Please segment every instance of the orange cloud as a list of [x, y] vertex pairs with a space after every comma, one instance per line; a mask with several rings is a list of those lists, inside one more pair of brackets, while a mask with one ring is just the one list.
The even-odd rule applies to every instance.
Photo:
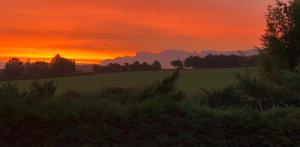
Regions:
[[190, 51], [195, 50], [209, 49], [222, 50], [231, 50], [248, 49], [254, 46], [260, 45], [259, 37], [264, 32], [264, 14], [268, 4], [273, 3], [273, 0], [253, 0], [249, 1], [223, 0], [214, 1], [208, 0], [129, 0], [16, 0], [0, 0], [0, 56], [43, 57], [52, 57], [54, 54], [59, 53], [67, 57], [85, 59], [97, 59], [112, 58], [117, 56], [132, 55], [137, 51], [148, 51], [157, 52], [162, 50], [171, 48], [182, 49]]

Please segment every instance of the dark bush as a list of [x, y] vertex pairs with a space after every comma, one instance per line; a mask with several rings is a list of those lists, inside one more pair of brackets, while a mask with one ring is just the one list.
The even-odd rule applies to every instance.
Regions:
[[37, 82], [39, 81], [34, 81], [31, 85], [31, 86], [28, 92], [26, 99], [27, 102], [30, 103], [38, 102], [44, 99], [48, 99], [54, 97], [54, 95], [56, 91], [57, 87], [54, 83], [53, 81], [47, 81], [43, 83]]
[[185, 98], [185, 93], [176, 87], [176, 84], [180, 77], [181, 77], [180, 72], [178, 69], [177, 71], [173, 72], [170, 76], [161, 81], [156, 82], [151, 85], [150, 87], [146, 88], [142, 96], [140, 97], [143, 99], [147, 99], [148, 97], [152, 97], [162, 95], [168, 95], [168, 96], [172, 95], [172, 98], [179, 101]]
[[[143, 88], [107, 88], [99, 91], [77, 95], [77, 92], [70, 92], [61, 96], [55, 96], [53, 90], [54, 85], [51, 81], [44, 84], [35, 82], [25, 98], [20, 93], [4, 100], [0, 97], [0, 146], [36, 146], [247, 146], [296, 146], [300, 144], [300, 124], [300, 112], [299, 107], [273, 107], [262, 113], [252, 107], [248, 107], [248, 99], [239, 99], [239, 96], [246, 96], [242, 89], [234, 86], [212, 92], [206, 103], [202, 104], [207, 97], [199, 97], [192, 99], [186, 99], [180, 93], [175, 84], [179, 77], [180, 73], [176, 72], [164, 80], [156, 83], [149, 87]], [[10, 85], [9, 91], [17, 93], [18, 89], [16, 85]], [[30, 104], [24, 101], [27, 97], [32, 97]], [[74, 94], [76, 98], [69, 100]], [[6, 88], [2, 86], [0, 92]], [[46, 95], [50, 95], [50, 97], [43, 97]]]
[[208, 106], [215, 108], [230, 107], [242, 107], [250, 103], [247, 97], [242, 95], [237, 89], [235, 85], [230, 85], [230, 86], [220, 89], [210, 91], [204, 90], [204, 93], [205, 91], [208, 98]]
[[11, 82], [8, 82], [0, 84], [0, 100], [14, 98], [18, 98], [24, 96], [25, 96], [25, 94], [21, 92], [20, 91], [17, 86], [17, 84], [9, 83]]
[[300, 73], [292, 73], [287, 71], [281, 73], [276, 82], [272, 81], [267, 81], [260, 79], [256, 78], [255, 75], [248, 74], [240, 75], [236, 75], [237, 83], [233, 85], [228, 86], [224, 88], [210, 91], [203, 89], [207, 98], [207, 102], [208, 106], [215, 108], [219, 108], [223, 107], [227, 108], [232, 107], [238, 107], [247, 106], [252, 107], [262, 112], [266, 111], [277, 106], [284, 107], [292, 106], [299, 107], [300, 105], [300, 83]]

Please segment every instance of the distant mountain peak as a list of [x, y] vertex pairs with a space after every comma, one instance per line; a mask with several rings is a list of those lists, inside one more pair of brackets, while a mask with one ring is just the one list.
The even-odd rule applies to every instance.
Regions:
[[[161, 53], [141, 52], [137, 52], [135, 56], [129, 57], [131, 56], [119, 57], [112, 59], [103, 60], [100, 65], [107, 65], [110, 63], [116, 63], [123, 64], [127, 62], [128, 63], [132, 63], [136, 61], [142, 62], [146, 62], [150, 64], [157, 60], [157, 61], [161, 62], [163, 68], [172, 68], [170, 61], [178, 59], [183, 60], [191, 55], [196, 56], [204, 57], [210, 54], [216, 55], [220, 54], [227, 55], [240, 55], [240, 51], [223, 51], [207, 50], [209, 49], [203, 50], [199, 53], [195, 51], [191, 52], [181, 50], [173, 49], [169, 49], [165, 50], [160, 52]], [[254, 55], [259, 53], [255, 50], [251, 49], [252, 50], [247, 50], [243, 51], [245, 56], [249, 56]]]

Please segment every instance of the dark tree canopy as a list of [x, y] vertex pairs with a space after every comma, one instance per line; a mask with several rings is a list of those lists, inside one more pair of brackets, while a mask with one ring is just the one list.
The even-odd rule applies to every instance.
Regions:
[[162, 67], [160, 62], [158, 61], [154, 61], [152, 65], [153, 69], [156, 70], [160, 70]]
[[106, 73], [119, 72], [134, 71], [138, 71], [155, 70], [160, 70], [162, 68], [160, 62], [156, 61], [154, 61], [152, 65], [145, 62], [142, 63], [142, 65], [139, 61], [135, 61], [135, 62], [131, 64], [127, 63], [126, 63], [123, 65], [121, 65], [117, 63], [111, 63], [106, 66], [96, 65], [94, 66], [93, 71], [99, 73]]
[[47, 63], [43, 61], [38, 61], [36, 62], [31, 63], [29, 62], [25, 65], [27, 65], [26, 68], [26, 74], [31, 75], [45, 75], [50, 73], [49, 63]]
[[262, 38], [264, 48], [261, 52], [262, 57], [261, 64], [266, 75], [265, 76], [269, 77], [269, 78], [279, 70], [286, 69], [292, 71], [296, 68], [299, 63], [300, 51], [300, 0], [291, 0], [287, 2], [283, 2], [278, 0], [276, 0], [276, 4], [273, 6], [269, 6], [266, 15], [267, 29], [265, 34]]
[[4, 72], [6, 77], [18, 77], [22, 75], [24, 71], [24, 65], [22, 61], [20, 59], [16, 58], [12, 58], [6, 63]]
[[184, 67], [184, 66], [182, 61], [178, 59], [178, 60], [171, 61], [171, 65], [178, 69], [183, 69]]
[[255, 66], [257, 61], [257, 56], [248, 56], [228, 55], [229, 56], [223, 55], [209, 55], [205, 57], [193, 56], [191, 56], [185, 59], [184, 62], [184, 66], [187, 68], [199, 69], [204, 68], [223, 68], [242, 67], [246, 67]]
[[45, 61], [30, 62], [30, 60], [29, 60], [25, 63], [20, 60], [20, 59], [16, 58], [12, 58], [7, 62], [3, 73], [4, 73], [2, 77], [0, 77], [5, 79], [24, 78], [37, 78], [59, 74], [71, 74], [75, 73], [75, 61], [61, 57], [60, 55], [56, 55], [53, 59], [52, 57], [51, 63], [43, 62]]
[[54, 57], [53, 57], [50, 64], [53, 71], [53, 72], [58, 73], [70, 73], [75, 72], [75, 61], [73, 60], [67, 59], [62, 57], [58, 54]]

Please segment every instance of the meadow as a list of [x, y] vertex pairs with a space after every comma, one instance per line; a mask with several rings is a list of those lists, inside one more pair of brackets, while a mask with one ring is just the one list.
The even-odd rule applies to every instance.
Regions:
[[[144, 71], [130, 72], [112, 73], [98, 74], [85, 76], [69, 77], [63, 77], [48, 79], [43, 79], [38, 81], [44, 82], [43, 81], [53, 80], [58, 87], [57, 92], [59, 94], [63, 93], [68, 90], [75, 90], [81, 92], [91, 92], [108, 87], [117, 87], [121, 88], [128, 87], [142, 87], [151, 85], [154, 82], [160, 80], [171, 74], [175, 70], [162, 70], [158, 71]], [[225, 68], [223, 69], [211, 69], [189, 70], [183, 70], [181, 73], [182, 75], [178, 82], [178, 88], [184, 91], [189, 95], [194, 95], [200, 92], [200, 88], [204, 88], [209, 90], [214, 89], [221, 88], [229, 85], [235, 82], [234, 74], [247, 72], [256, 70], [253, 68]], [[20, 88], [25, 90], [28, 89], [33, 80], [24, 80], [22, 81], [18, 81], [16, 82]]]

